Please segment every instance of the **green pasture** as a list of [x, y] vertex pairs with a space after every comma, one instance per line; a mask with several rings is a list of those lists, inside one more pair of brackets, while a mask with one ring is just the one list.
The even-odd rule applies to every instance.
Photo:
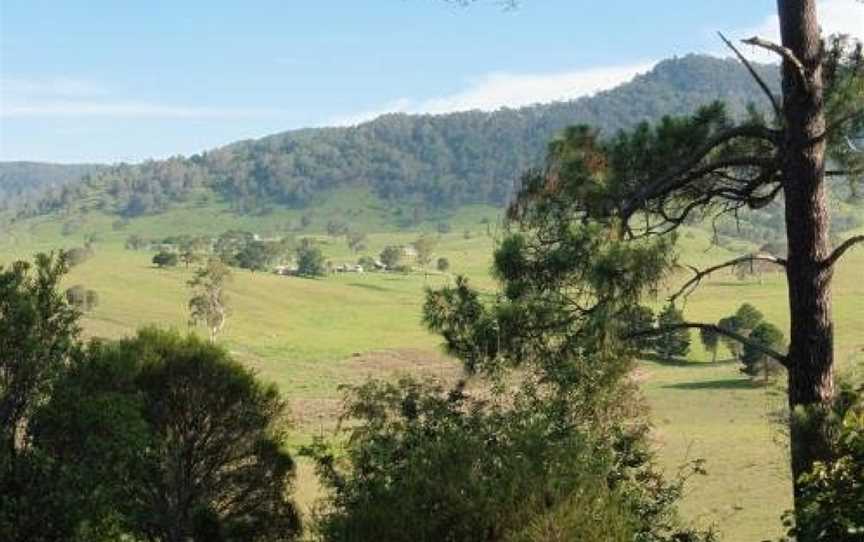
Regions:
[[[485, 290], [495, 287], [488, 273], [496, 229], [496, 210], [482, 207], [464, 209], [454, 215], [431, 216], [408, 234], [370, 212], [346, 220], [369, 234], [369, 254], [377, 254], [385, 245], [410, 243], [423, 231], [435, 234], [438, 222], [448, 221], [452, 231], [441, 236], [435, 254], [450, 259], [451, 274], [348, 273], [313, 280], [237, 270], [229, 289], [231, 316], [220, 340], [234, 355], [277, 384], [294, 408], [296, 443], [332, 429], [339, 404], [338, 385], [376, 376], [389, 377], [401, 371], [423, 371], [449, 378], [459, 372], [458, 364], [439, 353], [439, 339], [421, 327], [420, 312], [424, 289], [446, 283], [456, 274], [464, 274]], [[718, 363], [711, 363], [695, 336], [689, 359], [674, 363], [641, 362], [637, 377], [650, 404], [661, 461], [672, 472], [689, 459], [705, 458], [708, 475], [691, 480], [683, 508], [687, 517], [703, 525], [716, 523], [728, 541], [774, 539], [780, 532], [780, 515], [790, 504], [790, 484], [782, 426], [776, 420], [784, 404], [783, 389], [752, 384], [722, 352]], [[259, 217], [240, 217], [218, 207], [174, 210], [160, 216], [139, 218], [115, 230], [116, 217], [91, 213], [85, 218], [36, 219], [7, 226], [0, 233], [0, 262], [30, 257], [34, 252], [81, 245], [85, 236], [96, 233], [95, 256], [70, 272], [67, 285], [81, 284], [100, 293], [100, 305], [83, 319], [86, 335], [114, 338], [126, 335], [145, 324], [186, 328], [189, 268], [155, 269], [150, 262], [153, 253], [124, 250], [122, 240], [133, 233], [155, 238], [183, 233], [216, 235], [232, 227], [263, 233], [285, 232], [285, 225], [300, 216], [299, 211], [278, 211]], [[686, 300], [687, 319], [717, 321], [747, 300], [783, 329], [787, 325], [785, 284], [780, 273], [743, 281], [721, 271]], [[852, 372], [862, 358], [864, 313], [864, 251], [853, 252], [838, 269], [834, 290], [838, 362], [844, 373]], [[318, 234], [327, 257], [337, 263], [357, 260], [343, 240], [322, 234], [327, 218], [346, 214], [350, 202], [332, 202], [316, 212], [316, 224], [297, 235]], [[681, 237], [681, 262], [700, 265], [730, 257], [731, 251], [712, 247], [704, 230], [687, 229]], [[298, 494], [307, 506], [317, 490], [308, 465], [302, 465]], [[683, 275], [669, 281], [672, 288]]]

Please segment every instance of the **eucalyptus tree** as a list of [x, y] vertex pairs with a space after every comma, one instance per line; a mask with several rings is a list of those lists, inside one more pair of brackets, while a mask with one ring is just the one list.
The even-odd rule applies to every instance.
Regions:
[[227, 284], [231, 279], [231, 270], [218, 258], [212, 257], [206, 265], [195, 271], [194, 277], [188, 282], [188, 286], [193, 289], [193, 295], [188, 303], [190, 314], [190, 326], [204, 324], [208, 329], [210, 341], [213, 342], [226, 323], [228, 315], [226, 288]]

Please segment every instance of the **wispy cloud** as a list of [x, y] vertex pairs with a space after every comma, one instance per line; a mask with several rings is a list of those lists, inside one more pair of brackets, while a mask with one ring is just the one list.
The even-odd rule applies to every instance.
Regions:
[[218, 118], [251, 118], [287, 114], [285, 110], [270, 108], [240, 107], [208, 107], [153, 103], [117, 98], [105, 87], [93, 81], [63, 77], [48, 78], [0, 78], [0, 118], [25, 117], [84, 117], [213, 119]]
[[30, 78], [17, 78], [13, 77], [0, 79], [0, 95], [5, 100], [12, 99], [58, 98], [79, 99], [99, 97], [109, 94], [107, 89], [95, 82], [83, 79], [67, 77]]
[[448, 95], [422, 100], [400, 98], [377, 108], [331, 119], [334, 124], [353, 125], [374, 118], [382, 114], [395, 112], [436, 114], [470, 110], [492, 111], [504, 107], [517, 107], [534, 104], [574, 99], [614, 87], [631, 79], [636, 75], [647, 71], [654, 65], [650, 61], [629, 65], [594, 68], [554, 73], [538, 74], [491, 73], [468, 81], [465, 89]]
[[268, 108], [222, 108], [183, 106], [130, 102], [64, 102], [44, 102], [33, 104], [16, 104], [0, 106], [0, 117], [105, 117], [128, 118], [181, 118], [185, 119], [202, 118], [239, 118], [262, 117], [289, 113], [284, 110]]

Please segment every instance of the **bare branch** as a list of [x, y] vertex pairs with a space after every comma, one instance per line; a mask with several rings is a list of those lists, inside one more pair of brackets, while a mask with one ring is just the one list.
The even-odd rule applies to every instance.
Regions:
[[725, 336], [742, 344], [753, 348], [757, 350], [761, 353], [775, 360], [783, 366], [788, 368], [789, 364], [787, 356], [738, 333], [721, 327], [715, 324], [710, 324], [695, 322], [681, 322], [683, 323], [673, 324], [638, 331], [627, 335], [622, 338], [630, 340], [642, 337], [663, 335], [682, 329], [704, 329], [709, 330], [717, 334]]
[[805, 67], [792, 50], [754, 35], [754, 37], [748, 39], [742, 40], [743, 43], [766, 49], [779, 55], [785, 61], [792, 65], [796, 70], [805, 88], [809, 86]]
[[833, 267], [848, 250], [857, 244], [864, 242], [864, 235], [860, 235], [849, 238], [837, 247], [835, 249], [826, 260], [823, 261], [821, 265], [826, 269]]
[[768, 98], [778, 119], [782, 118], [782, 111], [776, 97], [765, 82], [754, 69], [752, 65], [734, 45], [731, 41], [726, 38], [720, 31], [718, 34], [721, 39], [735, 54], [744, 65], [748, 71]]
[[769, 254], [752, 254], [744, 256], [701, 270], [691, 267], [694, 273], [694, 277], [689, 280], [675, 293], [669, 297], [669, 301], [673, 302], [683, 295], [686, 297], [695, 289], [704, 278], [719, 270], [735, 266], [744, 263], [751, 263], [757, 261], [762, 261], [785, 267], [787, 263], [785, 259], [773, 256]]

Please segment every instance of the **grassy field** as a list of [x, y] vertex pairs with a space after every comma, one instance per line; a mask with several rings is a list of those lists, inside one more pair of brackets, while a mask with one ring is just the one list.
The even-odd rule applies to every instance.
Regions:
[[[237, 271], [229, 290], [231, 315], [221, 340], [235, 356], [278, 385], [291, 402], [296, 422], [296, 443], [331, 430], [339, 404], [338, 385], [374, 377], [389, 377], [401, 371], [427, 372], [448, 378], [457, 374], [460, 366], [440, 353], [438, 340], [419, 325], [423, 290], [450, 281], [450, 275], [353, 274], [307, 279]], [[752, 385], [731, 362], [710, 363], [695, 337], [689, 361], [677, 363], [642, 362], [639, 375], [652, 409], [660, 458], [670, 472], [688, 459], [705, 458], [708, 475], [694, 480], [684, 503], [685, 516], [701, 525], [716, 523], [727, 540], [762, 540], [779, 535], [779, 516], [790, 504], [790, 485], [782, 427], [771, 420], [785, 402], [782, 389]], [[35, 251], [80, 245], [84, 235], [98, 233], [95, 256], [72, 271], [67, 284], [82, 284], [99, 292], [101, 304], [83, 319], [88, 336], [121, 337], [146, 324], [186, 328], [189, 269], [158, 270], [149, 263], [153, 253], [124, 250], [123, 241], [131, 232], [153, 237], [183, 233], [217, 234], [234, 226], [258, 232], [278, 231], [298, 214], [283, 210], [263, 217], [240, 218], [216, 207], [136, 219], [119, 231], [112, 231], [113, 218], [96, 214], [75, 222], [74, 232], [63, 236], [64, 220], [37, 220], [15, 225], [0, 233], [0, 262], [32, 255]], [[453, 216], [432, 217], [418, 228], [433, 232], [438, 221], [450, 222], [452, 232], [441, 236], [435, 255], [449, 258], [452, 274], [464, 274], [483, 289], [495, 287], [489, 276], [496, 210], [470, 207]], [[785, 287], [780, 274], [745, 282], [721, 273], [690, 297], [685, 310], [689, 319], [715, 320], [732, 312], [745, 300], [754, 304], [783, 329], [787, 324]], [[864, 315], [864, 282], [857, 277], [864, 268], [864, 250], [852, 253], [838, 270], [835, 288], [835, 313], [837, 320], [837, 358], [844, 371], [850, 372], [862, 356]], [[683, 261], [699, 265], [729, 257], [728, 250], [710, 247], [706, 233], [689, 229], [682, 237]], [[387, 244], [412, 242], [419, 234], [400, 232], [387, 222], [359, 221], [369, 234], [369, 254], [376, 254]], [[325, 254], [336, 263], [354, 261], [343, 240], [323, 238]], [[308, 467], [303, 465], [298, 491], [300, 500], [308, 505], [318, 490]], [[339, 202], [331, 203], [317, 220], [342, 213]], [[491, 237], [482, 218], [491, 219]]]

